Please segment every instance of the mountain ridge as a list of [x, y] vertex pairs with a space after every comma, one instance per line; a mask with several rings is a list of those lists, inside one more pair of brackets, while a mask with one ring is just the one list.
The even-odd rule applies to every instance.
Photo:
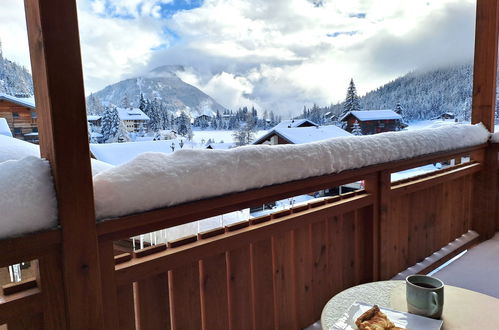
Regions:
[[151, 100], [158, 99], [169, 112], [175, 113], [181, 111], [187, 111], [197, 116], [204, 115], [213, 116], [218, 111], [222, 113], [227, 110], [214, 99], [197, 88], [181, 80], [175, 73], [185, 69], [181, 66], [160, 66], [143, 75], [136, 77], [123, 80], [107, 86], [103, 89], [91, 95], [104, 103], [111, 103], [116, 105], [120, 105], [125, 97], [128, 99], [130, 106], [138, 107], [141, 93], [145, 99]]

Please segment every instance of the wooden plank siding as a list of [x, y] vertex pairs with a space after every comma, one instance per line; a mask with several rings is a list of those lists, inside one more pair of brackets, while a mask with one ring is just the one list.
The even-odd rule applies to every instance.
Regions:
[[[5, 100], [0, 100], [0, 118], [5, 118], [10, 129], [14, 137], [20, 139], [29, 141], [33, 139], [23, 135], [29, 133], [38, 132], [38, 128], [36, 115], [36, 111], [28, 107], [21, 106], [15, 103]], [[38, 138], [36, 135], [36, 141]]]

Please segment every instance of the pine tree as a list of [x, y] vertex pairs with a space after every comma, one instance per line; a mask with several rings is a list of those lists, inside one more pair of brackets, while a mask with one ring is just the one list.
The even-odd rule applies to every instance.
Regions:
[[120, 120], [117, 109], [114, 107], [106, 107], [103, 114], [101, 121], [101, 133], [103, 136], [103, 140], [105, 143], [116, 142], [116, 136], [117, 136], [120, 124]]
[[127, 109], [131, 107], [130, 101], [129, 100], [128, 95], [126, 95], [122, 98], [120, 106], [125, 109]]
[[352, 126], [352, 134], [358, 136], [363, 135], [362, 130], [360, 126], [360, 125], [356, 119], [354, 123]]
[[186, 111], [182, 111], [180, 115], [177, 119], [177, 133], [182, 136], [187, 137], [190, 139], [192, 138], [192, 131], [191, 124], [189, 116], [184, 112]]
[[115, 137], [115, 141], [113, 142], [130, 142], [131, 140], [130, 134], [129, 133], [123, 121], [120, 121], [117, 132]]
[[251, 114], [252, 113], [246, 113], [246, 121], [242, 124], [240, 126], [238, 130], [237, 130], [233, 133], [233, 137], [235, 141], [237, 146], [241, 146], [246, 145], [250, 143], [254, 140], [254, 135], [255, 127], [253, 118]]
[[145, 99], [143, 93], [140, 94], [139, 104], [138, 108], [142, 111], [144, 112], [147, 104]]
[[154, 99], [151, 103], [150, 101], [147, 108], [148, 110], [147, 116], [148, 115], [150, 119], [148, 124], [149, 128], [149, 130], [155, 133], [159, 131], [162, 127], [162, 123], [161, 122], [162, 120], [160, 112], [158, 100]]
[[347, 90], [347, 94], [343, 107], [344, 109], [343, 114], [345, 114], [351, 111], [358, 111], [362, 108], [360, 108], [360, 104], [359, 97], [358, 97], [355, 84], [352, 77], [349, 86]]

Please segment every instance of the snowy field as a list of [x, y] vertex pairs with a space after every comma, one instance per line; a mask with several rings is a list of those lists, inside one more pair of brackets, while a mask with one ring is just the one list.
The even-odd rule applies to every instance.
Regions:
[[[221, 130], [193, 130], [194, 137], [192, 141], [196, 143], [202, 143], [202, 141], [206, 142], [210, 139], [216, 143], [220, 143], [222, 141], [226, 143], [234, 141], [233, 135], [235, 131], [231, 130], [227, 131]], [[262, 130], [255, 132], [255, 139], [257, 139], [265, 134], [268, 131]]]

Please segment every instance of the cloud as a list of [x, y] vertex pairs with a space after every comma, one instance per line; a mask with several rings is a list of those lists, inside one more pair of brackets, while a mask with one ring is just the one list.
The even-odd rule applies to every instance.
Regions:
[[[87, 92], [95, 91], [107, 85], [165, 64], [180, 64], [189, 68], [181, 77], [232, 109], [246, 104], [284, 114], [300, 112], [304, 105], [326, 105], [344, 98], [350, 78], [354, 78], [360, 94], [365, 93], [412, 70], [468, 60], [473, 56], [475, 0], [355, 0], [345, 1], [323, 0], [196, 0], [194, 5], [183, 0], [79, 0], [79, 10], [84, 72]], [[27, 47], [18, 47], [18, 39], [22, 43], [26, 40], [22, 13], [14, 13], [19, 7], [19, 0], [3, 0], [0, 15], [0, 36], [4, 42], [4, 54], [20, 62], [26, 64]]]

